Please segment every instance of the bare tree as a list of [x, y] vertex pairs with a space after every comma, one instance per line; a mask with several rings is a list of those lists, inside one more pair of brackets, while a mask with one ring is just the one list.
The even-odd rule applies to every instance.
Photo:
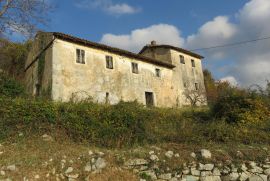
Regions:
[[186, 88], [184, 92], [185, 93], [183, 93], [187, 100], [191, 105], [192, 106], [201, 105], [207, 103], [206, 92], [204, 88], [198, 84], [194, 86], [188, 85], [190, 86]]
[[48, 2], [48, 0], [0, 0], [0, 35], [3, 36], [4, 34], [16, 32], [24, 35], [29, 36], [33, 34], [37, 29], [37, 25], [41, 24], [46, 25], [49, 19], [48, 14], [52, 7]]

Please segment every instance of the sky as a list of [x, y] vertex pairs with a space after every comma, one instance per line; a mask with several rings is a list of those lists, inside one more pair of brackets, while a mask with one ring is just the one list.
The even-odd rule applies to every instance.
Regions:
[[[151, 40], [155, 40], [159, 44], [169, 44], [191, 50], [233, 43], [236, 42], [256, 39], [270, 36], [270, 0], [191, 0], [81, 0], [47, 0], [55, 5], [55, 9], [50, 15], [50, 21], [46, 27], [39, 27], [46, 31], [61, 32], [73, 35], [78, 37], [124, 49], [137, 53], [145, 44], [149, 44]], [[206, 58], [202, 60], [204, 68], [209, 69], [217, 80], [225, 80], [230, 82], [234, 85], [244, 86], [247, 87], [253, 84], [266, 85], [266, 80], [270, 80], [270, 39], [247, 44], [229, 47], [206, 50], [195, 51]]]

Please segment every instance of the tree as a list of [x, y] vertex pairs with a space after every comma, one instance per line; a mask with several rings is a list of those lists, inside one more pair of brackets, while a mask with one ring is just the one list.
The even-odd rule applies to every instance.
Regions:
[[0, 35], [2, 36], [6, 34], [7, 33], [11, 33], [16, 32], [27, 36], [31, 36], [37, 29], [37, 25], [42, 24], [46, 24], [48, 21], [48, 16], [47, 16], [52, 7], [51, 6], [48, 2], [48, 0], [0, 0]]
[[22, 79], [23, 77], [25, 60], [26, 60], [28, 52], [29, 52], [31, 45], [32, 42], [31, 41], [27, 41], [24, 43], [15, 43], [11, 42], [8, 40], [4, 39], [0, 39], [0, 68], [13, 77], [17, 78], [18, 79]]
[[203, 71], [204, 77], [204, 81], [206, 92], [207, 100], [209, 104], [211, 104], [217, 99], [218, 95], [217, 84], [210, 71], [206, 69]]
[[189, 87], [185, 89], [184, 94], [184, 95], [189, 103], [192, 105], [190, 106], [202, 105], [206, 103], [207, 103], [206, 93], [203, 87], [198, 85], [194, 87], [193, 86], [189, 86]]

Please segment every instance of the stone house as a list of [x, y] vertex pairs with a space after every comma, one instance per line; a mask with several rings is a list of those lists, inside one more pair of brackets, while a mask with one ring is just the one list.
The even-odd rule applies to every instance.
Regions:
[[[72, 99], [85, 99], [91, 97], [95, 102], [115, 104], [121, 100], [126, 101], [132, 101], [136, 100], [144, 105], [162, 107], [179, 107], [190, 104], [185, 94], [186, 90], [205, 90], [201, 61], [203, 57], [195, 53], [176, 47], [168, 45], [159, 45], [154, 41], [144, 47], [138, 54], [71, 36], [66, 34], [55, 32], [38, 32], [34, 40], [33, 46], [28, 56], [25, 67], [25, 83], [27, 91], [34, 96], [44, 96], [56, 101], [68, 101]], [[203, 93], [200, 97], [206, 97]]]

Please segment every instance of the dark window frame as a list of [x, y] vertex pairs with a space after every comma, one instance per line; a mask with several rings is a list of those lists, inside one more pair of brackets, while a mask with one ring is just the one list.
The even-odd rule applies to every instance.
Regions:
[[106, 55], [106, 68], [109, 69], [113, 69], [114, 68], [113, 61], [113, 57], [111, 56]]
[[161, 69], [157, 68], [155, 70], [156, 77], [161, 77]]
[[140, 74], [139, 73], [138, 63], [132, 62], [131, 65], [132, 69], [132, 73], [136, 74]]
[[76, 51], [76, 63], [81, 64], [86, 64], [85, 61], [85, 50], [77, 48]]
[[180, 57], [180, 62], [181, 64], [185, 64], [185, 57], [182, 55], [178, 56]]
[[193, 59], [191, 59], [191, 63], [192, 67], [196, 67], [195, 64], [195, 60]]

